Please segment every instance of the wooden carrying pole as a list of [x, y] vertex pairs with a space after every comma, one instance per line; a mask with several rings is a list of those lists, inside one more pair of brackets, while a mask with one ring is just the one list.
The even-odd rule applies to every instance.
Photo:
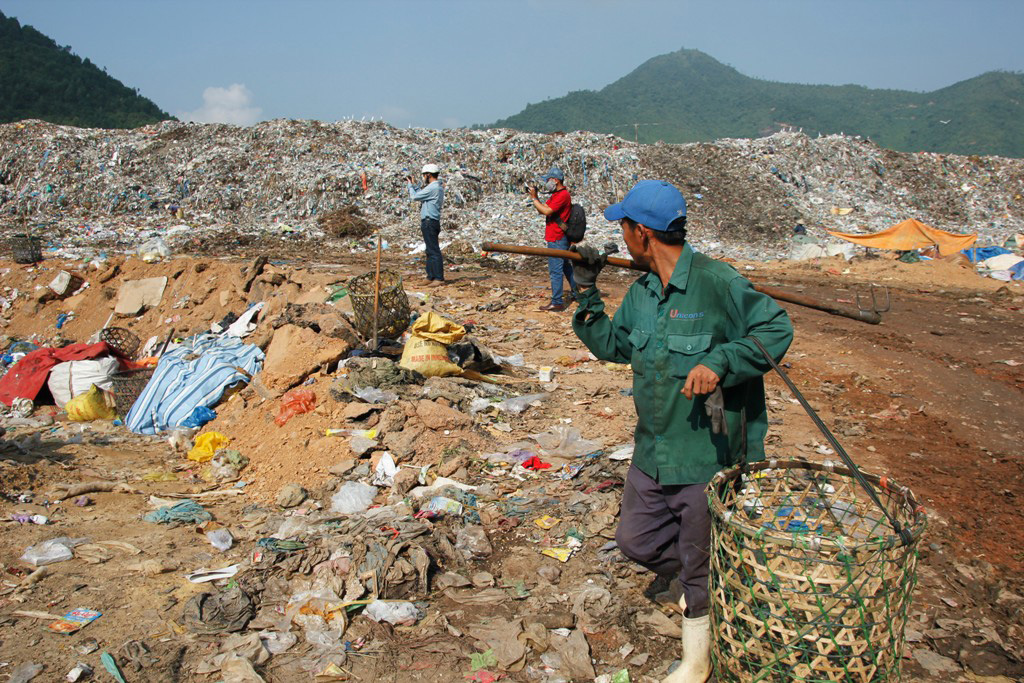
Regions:
[[382, 246], [380, 233], [378, 231], [377, 238], [376, 267], [374, 285], [373, 323], [372, 346], [371, 351], [376, 352], [378, 348], [379, 305], [380, 285], [380, 267]]
[[[796, 294], [777, 288], [754, 284], [753, 289], [777, 300], [791, 303], [870, 324], [879, 324], [882, 316], [876, 311], [854, 310], [832, 305], [814, 298]], [[570, 259], [576, 261], [584, 260], [578, 252], [540, 247], [510, 245], [486, 242], [481, 245], [483, 250], [489, 252], [497, 252]], [[648, 268], [629, 259], [608, 256], [606, 261], [608, 265], [644, 272], [649, 272]]]

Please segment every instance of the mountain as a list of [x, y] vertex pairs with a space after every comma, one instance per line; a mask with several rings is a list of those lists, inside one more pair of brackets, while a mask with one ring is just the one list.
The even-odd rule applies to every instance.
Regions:
[[107, 74], [89, 61], [71, 53], [70, 47], [62, 47], [38, 31], [0, 13], [0, 123], [33, 118], [55, 123], [86, 127], [115, 128], [132, 128], [172, 118], [151, 101]]
[[650, 59], [628, 75], [598, 91], [580, 91], [528, 106], [522, 112], [483, 127], [503, 127], [542, 133], [573, 130], [613, 133], [627, 139], [635, 136], [640, 142], [701, 142], [726, 137], [760, 137], [791, 126], [810, 134], [843, 133], [865, 135], [881, 146], [897, 150], [1024, 157], [1024, 73], [990, 72], [930, 93], [865, 88], [857, 85], [830, 86], [781, 83], [751, 78], [701, 52], [685, 49]]

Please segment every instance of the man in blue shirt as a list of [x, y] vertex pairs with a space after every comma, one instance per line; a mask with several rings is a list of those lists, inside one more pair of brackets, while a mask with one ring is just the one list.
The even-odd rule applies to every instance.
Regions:
[[410, 198], [421, 203], [421, 231], [425, 244], [427, 287], [434, 287], [444, 284], [443, 262], [439, 241], [441, 211], [444, 195], [443, 186], [438, 177], [440, 170], [436, 164], [428, 163], [422, 167], [423, 187], [414, 185], [412, 176], [407, 176], [407, 180]]

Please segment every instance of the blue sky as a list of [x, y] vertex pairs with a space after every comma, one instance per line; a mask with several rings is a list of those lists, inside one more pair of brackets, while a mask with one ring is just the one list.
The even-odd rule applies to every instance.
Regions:
[[750, 76], [784, 82], [846, 84], [929, 91], [996, 69], [1024, 71], [1024, 1], [1009, 0], [499, 0], [0, 0], [0, 11], [34, 27], [92, 61], [178, 118], [246, 124], [271, 118], [334, 119], [379, 117], [397, 126], [450, 127], [490, 122], [518, 112], [527, 104], [582, 89], [598, 89], [623, 76], [651, 57], [684, 48], [696, 48]]

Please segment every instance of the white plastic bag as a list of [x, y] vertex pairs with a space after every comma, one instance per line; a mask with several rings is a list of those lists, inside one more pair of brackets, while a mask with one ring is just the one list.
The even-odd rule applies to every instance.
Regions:
[[144, 261], [148, 263], [158, 262], [169, 258], [172, 254], [171, 250], [162, 237], [157, 236], [152, 238], [141, 245], [137, 251], [138, 256]]
[[357, 482], [346, 481], [331, 498], [331, 511], [338, 514], [352, 514], [364, 512], [372, 503], [377, 491], [376, 487]]
[[41, 542], [28, 547], [20, 559], [36, 567], [47, 565], [72, 559], [74, 556], [72, 548], [87, 541], [83, 538], [75, 539], [67, 537], [60, 537]]
[[395, 625], [414, 625], [419, 619], [421, 615], [417, 607], [411, 602], [403, 602], [391, 601], [385, 602], [377, 600], [367, 605], [364, 612], [367, 617], [377, 622], [385, 621]]

